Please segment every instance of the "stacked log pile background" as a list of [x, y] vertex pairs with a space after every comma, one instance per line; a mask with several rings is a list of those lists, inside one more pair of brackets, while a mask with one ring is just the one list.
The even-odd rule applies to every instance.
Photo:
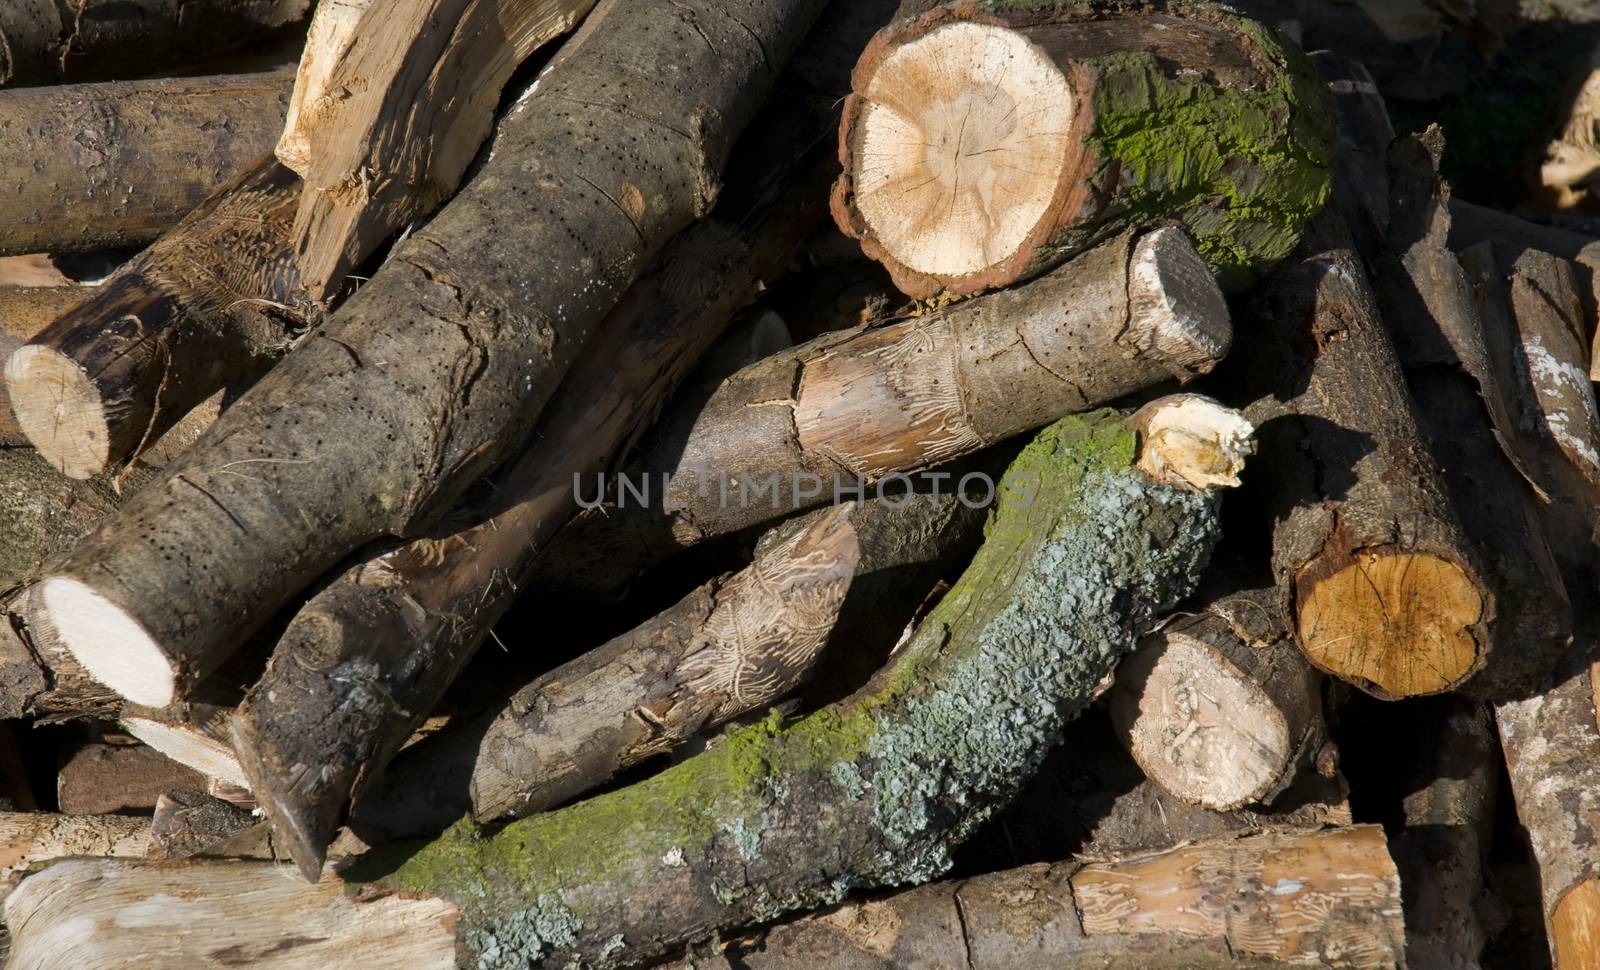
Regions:
[[0, 8], [0, 935], [5, 968], [918, 968], [1319, 966], [1600, 969], [1600, 358], [1600, 7], [1577, 0], [1060, 0], [25, 0]]

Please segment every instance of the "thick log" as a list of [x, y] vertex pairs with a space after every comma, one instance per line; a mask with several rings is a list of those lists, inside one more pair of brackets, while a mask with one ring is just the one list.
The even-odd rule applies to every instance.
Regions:
[[0, 87], [106, 81], [143, 77], [213, 58], [228, 51], [257, 43], [305, 18], [312, 0], [87, 0], [70, 6], [41, 0], [16, 0], [0, 11]]
[[139, 858], [144, 856], [151, 827], [149, 819], [128, 816], [98, 815], [79, 816], [31, 812], [0, 812], [0, 891], [8, 892], [26, 872], [47, 862], [67, 858]]
[[98, 743], [85, 746], [74, 752], [57, 775], [57, 794], [60, 811], [73, 815], [97, 815], [134, 810], [151, 811], [162, 792], [179, 787], [194, 787], [205, 784], [202, 776], [143, 745], [117, 745]]
[[[772, 716], [647, 781], [511, 824], [492, 835], [464, 823], [402, 861], [377, 857], [345, 873], [370, 891], [358, 898], [333, 879], [294, 895], [293, 926], [325, 926], [314, 935], [335, 946], [348, 935], [328, 922], [347, 918], [376, 892], [409, 912], [440, 918], [427, 942], [414, 942], [409, 966], [448, 966], [459, 942], [462, 961], [558, 967], [573, 962], [639, 963], [713, 931], [840, 899], [852, 888], [926, 880], [948, 868], [950, 847], [1020, 787], [1119, 656], [1161, 611], [1189, 592], [1216, 536], [1216, 496], [1157, 485], [1136, 469], [1137, 441], [1115, 414], [1064, 420], [1036, 437], [1009, 470], [1026, 491], [1009, 490], [974, 562], [882, 673], [853, 697], [791, 724]], [[49, 967], [59, 958], [42, 911], [71, 882], [92, 874], [114, 899], [120, 887], [146, 899], [152, 886], [195, 885], [196, 870], [92, 863], [74, 870], [57, 867], [25, 881], [6, 903], [19, 965]], [[233, 881], [158, 907], [169, 917], [192, 905], [238, 905], [249, 892], [255, 914], [239, 943], [277, 942], [288, 926], [254, 899], [251, 887], [285, 883], [270, 866], [230, 869]], [[70, 952], [76, 967], [93, 967], [149, 950], [140, 939], [159, 919], [115, 934], [89, 933]], [[174, 937], [163, 928], [163, 960], [192, 959], [215, 944], [216, 937]]]
[[305, 179], [305, 192], [296, 218], [295, 245], [309, 291], [318, 298], [328, 295], [391, 235], [429, 214], [452, 195], [490, 132], [502, 89], [519, 63], [569, 30], [593, 8], [595, 0], [407, 0], [372, 4], [351, 25], [352, 5], [337, 3], [318, 8], [278, 155]]
[[707, 211], [733, 139], [754, 113], [820, 7], [820, 0], [748, 0], [724, 2], [649, 0], [587, 35], [581, 51], [546, 72], [536, 93], [508, 114], [493, 156], [452, 203], [400, 245], [374, 278], [317, 332], [222, 416], [205, 441], [174, 466], [161, 487], [138, 494], [116, 521], [80, 547], [42, 586], [44, 605], [73, 653], [105, 683], [137, 702], [163, 707], [213, 669], [287, 600], [361, 545], [387, 535], [417, 536], [525, 439], [540, 411], [600, 321], [667, 238]]
[[282, 124], [293, 78], [287, 71], [253, 74], [0, 91], [0, 182], [12, 187], [0, 209], [0, 255], [104, 249], [150, 242], [270, 150]]
[[1401, 369], [1362, 266], [1337, 215], [1324, 212], [1295, 260], [1282, 266], [1248, 303], [1248, 318], [1280, 336], [1245, 342], [1230, 362], [1228, 376], [1243, 393], [1261, 395], [1245, 412], [1261, 430], [1262, 497], [1273, 517], [1273, 571], [1296, 639], [1314, 665], [1377, 696], [1391, 698], [1440, 692], [1459, 685], [1482, 667], [1492, 647], [1486, 630], [1494, 608], [1472, 546], [1455, 518], [1439, 471], [1429, 460]]
[[1124, 229], [1176, 217], [1231, 290], [1246, 284], [1264, 267], [1288, 255], [1327, 195], [1332, 129], [1324, 95], [1304, 57], [1260, 26], [1216, 5], [1175, 6], [1159, 12], [1122, 2], [1050, 6], [1005, 0], [949, 4], [880, 32], [857, 65], [841, 129], [842, 178], [834, 192], [835, 219], [912, 296], [974, 292], [1027, 278]]
[[1148, 777], [1179, 798], [1218, 811], [1231, 811], [1252, 802], [1269, 803], [1284, 790], [1324, 737], [1320, 678], [1295, 645], [1284, 620], [1277, 589], [1241, 590], [1209, 600], [1200, 612], [1163, 627], [1120, 664], [1109, 702], [1120, 736]]
[[193, 409], [225, 387], [252, 380], [278, 360], [317, 319], [304, 294], [289, 245], [289, 231], [299, 193], [299, 179], [268, 156], [216, 194], [115, 273], [90, 298], [56, 320], [8, 358], [5, 369], [12, 410], [27, 437], [54, 466], [72, 478], [88, 478], [137, 457]]
[[187, 858], [201, 853], [236, 836], [256, 822], [252, 812], [196, 789], [177, 788], [163, 793], [157, 800], [148, 832], [147, 857], [158, 859]]
[[1378, 826], [1289, 835], [1269, 833], [1188, 845], [1158, 855], [1089, 863], [1041, 864], [918, 888], [787, 922], [763, 931], [755, 942], [736, 941], [718, 953], [663, 965], [686, 970], [787, 970], [831, 966], [863, 970], [1010, 970], [1021, 967], [1097, 966], [1184, 970], [1231, 966], [1400, 967], [1404, 962], [1399, 877]]
[[[1140, 236], [1125, 233], [1024, 286], [886, 325], [822, 336], [739, 371], [723, 382], [703, 404], [670, 411], [642, 452], [615, 481], [615, 493], [597, 513], [579, 520], [551, 556], [573, 553], [570, 568], [583, 572], [585, 559], [623, 582], [677, 550], [768, 521], [788, 512], [905, 478], [905, 474], [941, 464], [1070, 414], [1164, 382], [1188, 380], [1210, 370], [1227, 351], [1232, 334], [1226, 305], [1208, 270], [1180, 229], [1165, 228]], [[596, 489], [580, 484], [580, 501], [594, 502]]]

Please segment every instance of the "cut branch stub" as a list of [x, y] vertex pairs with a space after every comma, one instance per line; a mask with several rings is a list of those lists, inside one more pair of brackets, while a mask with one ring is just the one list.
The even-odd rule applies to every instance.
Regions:
[[1197, 4], [1159, 13], [1115, 1], [1046, 7], [1010, 0], [952, 3], [880, 32], [857, 65], [841, 128], [842, 176], [834, 191], [834, 218], [912, 296], [974, 292], [1028, 278], [1121, 228], [1166, 218], [1178, 219], [1229, 288], [1248, 282], [1259, 268], [1285, 257], [1327, 195], [1332, 133], [1324, 96], [1300, 54], [1281, 46], [1263, 28], [1213, 5]]

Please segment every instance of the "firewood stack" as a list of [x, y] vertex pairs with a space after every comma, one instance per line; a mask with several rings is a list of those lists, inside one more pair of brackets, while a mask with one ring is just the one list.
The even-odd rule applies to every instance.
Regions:
[[[1419, 84], [1388, 79], [1428, 37], [1404, 10], [1336, 31], [1326, 2], [1246, 4], [1247, 14], [1201, 0], [321, 0], [88, 0], [0, 9], [0, 558], [0, 910], [7, 968], [354, 967], [1002, 968], [1076, 966], [1600, 967], [1600, 630], [1592, 609], [1600, 519], [1594, 228], [1453, 197], [1448, 127], [1416, 123]], [[1512, 4], [1429, 4], [1485, 61], [1519, 42]], [[1363, 40], [1307, 55], [1312, 36]]]

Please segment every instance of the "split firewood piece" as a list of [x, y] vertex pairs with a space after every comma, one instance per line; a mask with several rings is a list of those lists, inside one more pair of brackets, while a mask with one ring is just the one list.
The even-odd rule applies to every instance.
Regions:
[[[312, 0], [82, 0], [71, 5], [19, 0], [0, 9], [0, 86], [54, 85], [90, 81], [108, 81], [147, 76], [202, 61], [251, 45], [302, 20], [310, 10]], [[137, 192], [154, 186], [140, 182]]]
[[75, 815], [93, 815], [135, 810], [151, 811], [162, 793], [172, 788], [202, 786], [205, 779], [196, 772], [172, 761], [153, 749], [143, 745], [93, 743], [78, 749], [61, 768], [57, 777], [58, 804], [62, 812]]
[[[476, 491], [438, 529], [412, 542], [380, 549], [344, 571], [303, 607], [284, 634], [271, 667], [242, 708], [235, 737], [269, 815], [294, 856], [310, 874], [321, 870], [321, 851], [353, 795], [377, 775], [436, 703], [516, 597], [551, 534], [575, 512], [573, 476], [611, 467], [732, 318], [791, 257], [794, 240], [824, 216], [816, 200], [837, 168], [825, 153], [811, 150], [834, 117], [831, 106], [797, 94], [802, 99], [757, 121], [733, 157], [733, 177], [714, 213], [671, 242], [593, 335], [519, 457]], [[369, 687], [356, 698], [346, 688], [353, 676]], [[300, 766], [314, 762], [320, 770], [308, 773]], [[749, 339], [735, 351], [749, 353]]]
[[[452, 203], [398, 246], [384, 266], [343, 308], [224, 414], [202, 443], [169, 468], [161, 487], [136, 495], [116, 520], [85, 543], [42, 585], [43, 606], [74, 655], [103, 682], [138, 703], [164, 707], [215, 668], [272, 614], [344, 557], [381, 536], [418, 536], [526, 439], [544, 405], [602, 319], [666, 240], [707, 211], [734, 138], [756, 111], [821, 6], [820, 0], [754, 0], [736, 9], [708, 0], [650, 0], [590, 31], [581, 50], [543, 75], [538, 91], [508, 113], [493, 157]], [[649, 71], [631, 72], [641, 50], [652, 51]]]
[[193, 409], [225, 386], [254, 378], [279, 359], [314, 322], [289, 247], [289, 231], [299, 191], [299, 179], [268, 155], [116, 272], [93, 296], [60, 318], [9, 357], [5, 368], [7, 388], [18, 423], [43, 456], [72, 478], [88, 478], [135, 457]]
[[1539, 208], [1548, 210], [1580, 209], [1590, 213], [1600, 211], [1600, 177], [1600, 96], [1600, 70], [1591, 70], [1572, 95], [1559, 128], [1545, 150], [1539, 168]]
[[186, 858], [203, 852], [234, 837], [257, 822], [250, 811], [194, 788], [175, 788], [162, 794], [157, 800], [148, 832], [148, 843], [145, 854], [148, 858], [165, 859]]
[[[548, 967], [580, 962], [637, 963], [719, 930], [838, 900], [853, 888], [927, 880], [948, 869], [950, 848], [1021, 787], [1111, 667], [1158, 615], [1191, 591], [1218, 532], [1218, 495], [1161, 486], [1136, 469], [1137, 441], [1123, 418], [1103, 413], [1065, 420], [1039, 434], [1008, 469], [1009, 488], [974, 561], [882, 673], [850, 698], [790, 724], [772, 717], [645, 781], [488, 832], [464, 822], [400, 862], [379, 852], [344, 871], [354, 886], [333, 879], [286, 896], [281, 918], [268, 911], [255, 891], [280, 892], [285, 881], [271, 865], [155, 867], [100, 862], [52, 869], [24, 881], [5, 906], [19, 966], [139, 965], [146, 933], [161, 932], [163, 966], [230, 944], [247, 953], [296, 931], [342, 947], [384, 906], [432, 924], [409, 940], [407, 965], [430, 968], [478, 962]], [[166, 892], [149, 917], [116, 933], [82, 933], [66, 958], [49, 928], [66, 892], [79, 920], [110, 919], [80, 891], [83, 879], [95, 879], [110, 910]], [[246, 906], [250, 919], [222, 918], [231, 937], [171, 934], [169, 919], [192, 919], [192, 906], [216, 914]]]
[[[428, 215], [453, 194], [490, 131], [503, 86], [520, 63], [539, 48], [568, 32], [594, 6], [595, 0], [411, 0], [376, 3], [364, 2], [319, 5], [278, 156], [306, 180], [296, 222], [295, 245], [309, 291], [318, 298], [328, 295], [384, 241], [409, 224]], [[625, 194], [619, 204], [635, 206]]]
[[[547, 779], [539, 762], [553, 753], [520, 748], [540, 731], [560, 729], [558, 724], [544, 724], [536, 713], [536, 701], [561, 682], [554, 674], [515, 694], [507, 704], [451, 725], [403, 750], [376, 787], [355, 804], [350, 828], [370, 842], [437, 834], [465, 814], [476, 811], [487, 820], [506, 813], [521, 815], [549, 808], [599, 784], [614, 765], [583, 755], [579, 775]], [[992, 483], [1005, 464], [991, 469], [987, 462], [964, 490], [952, 486], [936, 493], [861, 501], [846, 513], [860, 550], [855, 572], [824, 654], [813, 668], [818, 676], [808, 684], [805, 669], [792, 682], [804, 686], [806, 699], [835, 699], [871, 677], [937, 583], [970, 558], [995, 495]], [[836, 513], [825, 507], [775, 528], [758, 543], [758, 557], [770, 546]], [[640, 646], [636, 635], [659, 626], [655, 621], [601, 649]], [[608, 688], [604, 691], [634, 705], [644, 696]], [[626, 667], [612, 665], [609, 677], [629, 677]], [[650, 726], [642, 719], [624, 732], [631, 735]], [[685, 600], [680, 609], [702, 601], [705, 590]], [[567, 667], [569, 671], [587, 666], [587, 658]], [[616, 742], [602, 735], [595, 743], [608, 746]], [[638, 662], [648, 668], [657, 661], [643, 657]]]
[[1405, 779], [1404, 824], [1391, 834], [1391, 850], [1400, 873], [1406, 902], [1406, 945], [1409, 964], [1414, 967], [1477, 967], [1488, 935], [1478, 910], [1485, 888], [1485, 871], [1493, 834], [1495, 792], [1502, 770], [1491, 715], [1485, 704], [1449, 696], [1418, 707], [1413, 717], [1424, 740], [1413, 749], [1427, 754], [1413, 775]]
[[91, 858], [144, 858], [152, 823], [146, 818], [115, 815], [69, 815], [29, 812], [0, 812], [0, 892], [8, 892], [28, 870], [54, 860], [74, 857]]
[[149, 243], [270, 150], [284, 118], [292, 77], [288, 71], [266, 73], [0, 91], [0, 182], [11, 187], [0, 206], [0, 255], [93, 250]]
[[1121, 966], [1156, 969], [1230, 966], [1399, 967], [1404, 961], [1399, 878], [1379, 826], [1363, 826], [1297, 834], [1266, 833], [1183, 846], [1156, 855], [1089, 863], [1041, 864], [921, 887], [782, 923], [706, 957], [691, 950], [686, 960], [662, 965], [657, 970], [809, 970], [824, 963], [862, 970], [1013, 970], [1020, 967]]
[[1324, 93], [1303, 56], [1262, 27], [1218, 6], [1177, 7], [1159, 12], [1129, 2], [1053, 8], [1016, 0], [985, 4], [969, 1], [947, 5], [880, 31], [857, 65], [841, 129], [842, 177], [833, 194], [837, 224], [887, 267], [902, 290], [917, 297], [1001, 287], [1038, 273], [1118, 231], [1162, 219], [1179, 219], [1230, 289], [1248, 283], [1260, 269], [1288, 255], [1327, 196], [1333, 131]]
[[128, 733], [177, 763], [190, 767], [204, 775], [244, 789], [250, 789], [250, 783], [231, 744], [227, 725], [234, 711], [233, 707], [200, 702], [178, 703], [171, 708], [157, 709], [128, 704], [121, 709], [120, 722]]
[[[880, 484], [887, 490], [908, 473], [942, 464], [1053, 420], [1164, 382], [1185, 381], [1210, 371], [1228, 350], [1232, 335], [1227, 306], [1207, 267], [1181, 229], [1168, 227], [1141, 235], [1125, 233], [1024, 286], [886, 325], [824, 335], [732, 374], [701, 406], [670, 411], [640, 455], [617, 479], [616, 497], [562, 538], [561, 549], [574, 551], [573, 570], [590, 557], [581, 547], [606, 551], [595, 566], [624, 581], [678, 549], [772, 520], [785, 513]], [[579, 500], [599, 502], [591, 488]]]
[[1533, 476], [1549, 499], [1546, 507], [1555, 553], [1563, 560], [1581, 568], [1593, 561], [1595, 533], [1600, 522], [1600, 412], [1589, 376], [1588, 339], [1583, 335], [1582, 310], [1569, 262], [1538, 250], [1524, 250], [1512, 259], [1494, 243], [1484, 243], [1463, 252], [1462, 259], [1475, 286], [1490, 348], [1518, 419], [1520, 442]]
[[1211, 600], [1200, 613], [1167, 625], [1144, 640], [1141, 649], [1119, 664], [1109, 705], [1120, 736], [1148, 777], [1181, 799], [1218, 811], [1231, 811], [1252, 802], [1269, 803], [1289, 785], [1299, 767], [1324, 737], [1320, 678], [1295, 645], [1285, 623], [1277, 589], [1243, 590]]
[[1245, 412], [1262, 431], [1260, 464], [1273, 520], [1273, 569], [1295, 637], [1313, 665], [1378, 697], [1392, 698], [1441, 692], [1459, 685], [1483, 666], [1492, 646], [1486, 629], [1494, 608], [1473, 548], [1457, 521], [1438, 470], [1429, 459], [1404, 379], [1363, 267], [1335, 213], [1321, 215], [1296, 260], [1281, 267], [1250, 301], [1248, 312], [1264, 336], [1241, 345], [1231, 376], [1242, 390], [1261, 395]]
[[1600, 845], [1586, 835], [1600, 825], [1600, 730], [1597, 726], [1595, 653], [1592, 640], [1581, 650], [1572, 653], [1544, 693], [1498, 704], [1495, 712], [1519, 819], [1527, 831], [1539, 869], [1546, 929], [1557, 970], [1569, 970], [1594, 966], [1594, 940], [1600, 937]]

